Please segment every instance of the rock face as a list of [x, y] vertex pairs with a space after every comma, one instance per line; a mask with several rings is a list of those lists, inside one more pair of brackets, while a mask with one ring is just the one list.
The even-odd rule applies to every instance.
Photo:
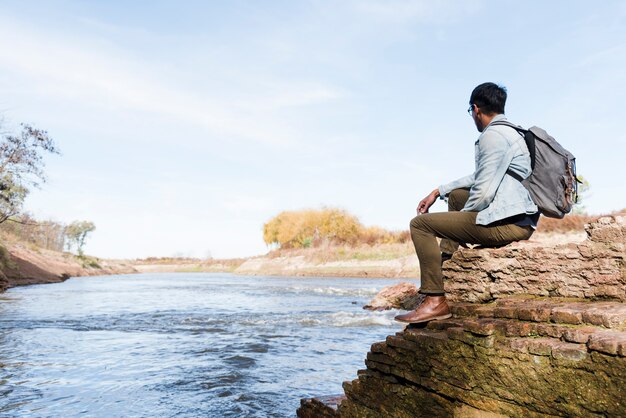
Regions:
[[519, 243], [499, 249], [473, 249], [457, 251], [452, 259], [444, 264], [444, 281], [449, 299], [454, 301], [487, 302], [512, 295], [523, 294], [546, 297], [564, 297], [602, 299], [614, 299], [626, 302], [626, 216], [600, 218], [597, 222], [587, 225], [588, 239], [580, 244], [570, 244], [547, 247], [535, 247], [526, 243]]
[[371, 310], [386, 310], [396, 308], [409, 310], [414, 308], [417, 304], [418, 298], [418, 289], [415, 284], [404, 282], [398, 284], [385, 287], [368, 304], [364, 306], [364, 309]]
[[506, 247], [501, 249], [462, 250], [445, 266], [446, 284], [452, 303], [453, 319], [434, 321], [422, 328], [410, 326], [382, 342], [373, 344], [365, 362], [366, 369], [359, 371], [357, 380], [343, 383], [345, 394], [332, 397], [334, 405], [328, 405], [323, 398], [303, 400], [297, 416], [356, 417], [504, 417], [577, 416], [626, 417], [626, 279], [625, 270], [626, 226], [623, 217], [601, 218], [587, 228], [589, 238], [582, 244], [542, 248]]

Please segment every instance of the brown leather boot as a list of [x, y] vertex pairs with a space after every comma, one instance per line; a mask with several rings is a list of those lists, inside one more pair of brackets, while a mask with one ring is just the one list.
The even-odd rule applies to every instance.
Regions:
[[395, 317], [395, 320], [408, 323], [421, 323], [430, 321], [450, 318], [452, 315], [446, 300], [445, 296], [427, 296], [424, 300], [418, 307], [418, 308], [405, 314], [399, 315]]

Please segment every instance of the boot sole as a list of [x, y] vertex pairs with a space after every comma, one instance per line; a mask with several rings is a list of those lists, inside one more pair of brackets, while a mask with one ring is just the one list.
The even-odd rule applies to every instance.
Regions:
[[415, 324], [433, 321], [435, 320], [439, 320], [448, 319], [452, 317], [452, 314], [448, 314], [440, 316], [439, 316], [427, 319], [411, 321], [407, 320], [403, 320], [394, 318], [396, 321], [411, 324]]

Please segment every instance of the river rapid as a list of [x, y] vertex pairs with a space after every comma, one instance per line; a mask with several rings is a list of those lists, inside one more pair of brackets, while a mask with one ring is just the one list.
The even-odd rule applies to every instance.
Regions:
[[392, 320], [397, 311], [371, 312], [361, 309], [380, 289], [399, 280], [364, 279], [248, 277], [213, 273], [177, 273], [109, 276], [71, 279], [63, 283], [14, 288], [0, 295], [0, 416], [57, 417], [87, 416], [94, 417], [294, 417], [300, 398], [341, 393], [342, 381], [355, 379], [371, 344], [404, 328]]

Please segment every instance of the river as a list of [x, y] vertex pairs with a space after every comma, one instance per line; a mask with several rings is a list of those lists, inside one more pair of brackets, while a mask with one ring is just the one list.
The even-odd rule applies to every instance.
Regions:
[[0, 295], [0, 416], [57, 417], [294, 417], [300, 398], [341, 393], [341, 382], [356, 378], [371, 344], [404, 328], [392, 320], [397, 311], [371, 312], [361, 309], [381, 288], [399, 280], [364, 279], [251, 277], [212, 273], [176, 273], [108, 276], [70, 279], [62, 283], [15, 288]]

